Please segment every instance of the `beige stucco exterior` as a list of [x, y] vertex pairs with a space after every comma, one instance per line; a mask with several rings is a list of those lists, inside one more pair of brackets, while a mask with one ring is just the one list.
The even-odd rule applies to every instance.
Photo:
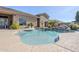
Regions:
[[26, 25], [27, 27], [29, 23], [32, 23], [34, 27], [37, 27], [37, 22], [38, 24], [37, 19], [38, 17], [40, 20], [40, 27], [44, 27], [45, 26], [45, 22], [49, 20], [43, 16], [40, 16], [40, 17], [30, 14], [19, 11], [13, 9], [2, 7], [0, 7], [0, 18], [4, 18], [3, 19], [6, 17], [8, 21], [9, 26], [13, 23], [17, 22], [18, 24], [19, 22], [20, 17], [25, 17], [26, 23], [25, 27]]
[[40, 16], [40, 27], [45, 27], [45, 22], [47, 22], [49, 20], [43, 16]]

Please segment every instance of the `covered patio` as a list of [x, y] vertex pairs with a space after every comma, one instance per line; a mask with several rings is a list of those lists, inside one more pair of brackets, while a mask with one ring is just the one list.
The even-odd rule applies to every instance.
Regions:
[[1, 14], [0, 12], [0, 29], [2, 29], [9, 28], [9, 27], [12, 23], [13, 20], [12, 17], [13, 19], [12, 15], [6, 14]]

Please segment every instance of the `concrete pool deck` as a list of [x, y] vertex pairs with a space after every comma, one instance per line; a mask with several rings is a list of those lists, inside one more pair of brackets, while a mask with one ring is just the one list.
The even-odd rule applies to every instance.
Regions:
[[30, 45], [22, 43], [19, 36], [16, 34], [18, 30], [0, 30], [0, 52], [78, 52], [79, 50], [79, 32], [66, 33], [62, 33], [58, 36], [60, 36], [60, 40], [57, 42], [55, 43], [57, 44], [53, 44], [39, 45]]

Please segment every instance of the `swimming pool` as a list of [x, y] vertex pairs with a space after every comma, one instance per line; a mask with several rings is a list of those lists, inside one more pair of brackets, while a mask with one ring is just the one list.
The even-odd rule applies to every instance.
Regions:
[[20, 31], [19, 34], [20, 37], [22, 42], [26, 44], [37, 45], [41, 44], [45, 44], [54, 43], [59, 40], [59, 37], [57, 32], [53, 31], [44, 31], [38, 30], [35, 30], [31, 31]]

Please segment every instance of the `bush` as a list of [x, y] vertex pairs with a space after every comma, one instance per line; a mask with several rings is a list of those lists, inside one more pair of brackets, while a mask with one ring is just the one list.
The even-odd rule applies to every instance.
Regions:
[[54, 27], [55, 23], [58, 23], [54, 20], [50, 20], [49, 22], [48, 20], [48, 27]]
[[27, 25], [32, 28], [34, 26], [32, 25], [34, 24], [30, 23]]
[[48, 20], [48, 27], [56, 27], [59, 23], [63, 23], [61, 21], [57, 20]]
[[19, 29], [20, 27], [18, 23], [14, 23], [9, 27], [12, 29]]
[[75, 30], [79, 29], [79, 25], [77, 24], [71, 24], [70, 27], [72, 30]]

